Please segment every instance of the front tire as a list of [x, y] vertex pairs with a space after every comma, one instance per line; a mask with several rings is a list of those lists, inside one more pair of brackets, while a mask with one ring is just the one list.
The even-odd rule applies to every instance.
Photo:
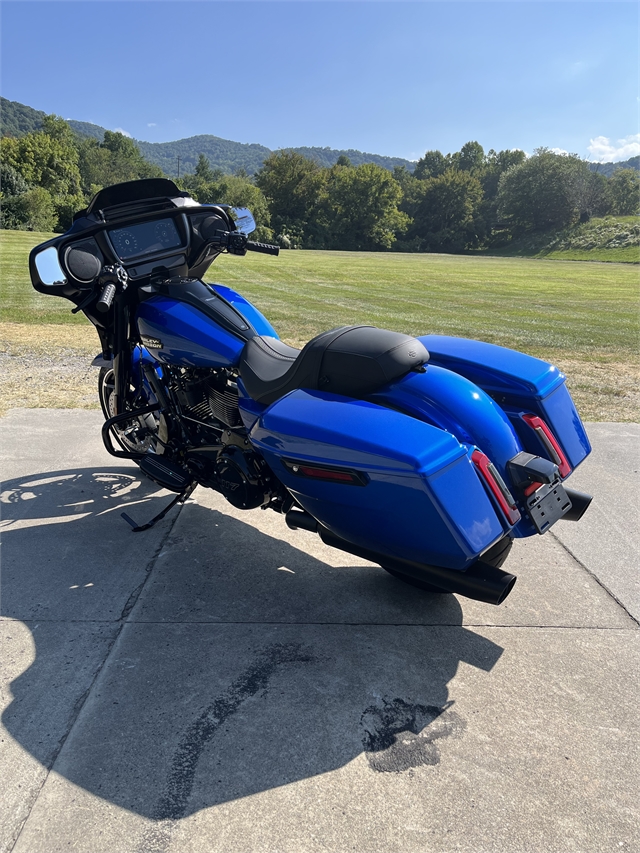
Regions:
[[[167, 440], [167, 426], [163, 415], [156, 413], [152, 413], [135, 418], [128, 422], [114, 427], [112, 432], [121, 447], [128, 452], [162, 454]], [[112, 367], [101, 367], [98, 382], [98, 393], [101, 407], [106, 421], [116, 415], [114, 398], [115, 382], [115, 374]]]

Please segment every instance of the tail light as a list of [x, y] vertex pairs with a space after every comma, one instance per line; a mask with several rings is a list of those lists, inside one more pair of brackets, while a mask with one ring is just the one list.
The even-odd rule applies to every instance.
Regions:
[[495, 466], [485, 454], [476, 449], [472, 454], [472, 460], [482, 478], [495, 498], [504, 514], [512, 526], [520, 520], [521, 516], [514, 499], [506, 484]]
[[549, 455], [550, 459], [557, 465], [560, 475], [563, 479], [568, 476], [572, 469], [567, 459], [558, 442], [548, 426], [540, 417], [532, 414], [526, 414], [521, 416], [526, 424], [534, 430]]

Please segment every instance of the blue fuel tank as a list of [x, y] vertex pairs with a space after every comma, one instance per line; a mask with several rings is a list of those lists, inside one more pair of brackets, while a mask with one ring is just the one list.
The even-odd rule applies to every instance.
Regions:
[[233, 367], [237, 365], [246, 341], [257, 334], [278, 337], [274, 329], [257, 309], [237, 293], [226, 287], [189, 279], [176, 283], [169, 282], [156, 288], [156, 294], [139, 305], [136, 317], [138, 329], [144, 346], [158, 362], [175, 366], [214, 368]]

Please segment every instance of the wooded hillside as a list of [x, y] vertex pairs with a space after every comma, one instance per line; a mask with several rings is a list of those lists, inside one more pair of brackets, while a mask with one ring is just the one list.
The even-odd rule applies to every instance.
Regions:
[[[342, 153], [331, 166], [292, 150], [271, 152], [260, 146], [239, 146], [253, 152], [255, 175], [242, 168], [230, 175], [236, 143], [203, 135], [181, 141], [190, 144], [188, 164], [195, 162], [192, 173], [182, 172], [177, 184], [202, 203], [224, 203], [251, 208], [258, 224], [255, 239], [291, 248], [454, 253], [508, 247], [524, 237], [561, 231], [597, 217], [638, 215], [640, 182], [638, 170], [618, 168], [608, 178], [575, 155], [558, 154], [541, 147], [528, 158], [522, 150], [485, 151], [478, 141], [470, 141], [451, 154], [430, 149], [412, 167], [396, 165], [393, 172], [376, 162], [355, 162]], [[1, 137], [1, 227], [20, 230], [67, 230], [75, 213], [101, 188], [125, 181], [163, 175], [163, 168], [143, 155], [148, 148], [125, 135], [84, 123], [82, 135], [60, 117], [8, 110], [14, 128], [38, 125], [36, 130]], [[634, 230], [606, 237], [621, 249], [638, 245], [638, 234]], [[209, 140], [216, 140], [220, 168], [210, 161], [202, 149]]]

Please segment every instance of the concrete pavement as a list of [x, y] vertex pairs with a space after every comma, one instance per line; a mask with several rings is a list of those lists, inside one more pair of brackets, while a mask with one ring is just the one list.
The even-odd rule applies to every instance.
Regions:
[[548, 536], [517, 542], [506, 567], [519, 577], [513, 592], [501, 607], [416, 591], [356, 557], [332, 550], [311, 533], [290, 531], [274, 512], [238, 512], [213, 492], [198, 489], [190, 503], [148, 532], [134, 535], [120, 517], [121, 509], [144, 521], [167, 501], [167, 494], [106, 454], [101, 445], [99, 412], [16, 409], [0, 422], [3, 455], [2, 692], [0, 850], [21, 853], [152, 851], [459, 851], [499, 853], [633, 851], [640, 847], [638, 792], [638, 484], [640, 429], [637, 425], [589, 424], [594, 452], [570, 483], [594, 494], [594, 503], [581, 524], [558, 523]]

